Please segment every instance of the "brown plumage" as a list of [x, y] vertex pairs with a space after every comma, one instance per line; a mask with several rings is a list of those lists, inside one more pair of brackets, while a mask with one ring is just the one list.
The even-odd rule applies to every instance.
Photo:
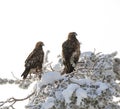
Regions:
[[77, 63], [79, 59], [81, 51], [80, 53], [80, 43], [77, 39], [76, 37], [77, 33], [75, 32], [71, 32], [68, 34], [68, 38], [62, 45], [62, 55], [63, 59], [64, 69], [63, 73], [71, 73], [74, 69], [74, 68]]
[[114, 58], [113, 63], [113, 70], [115, 74], [116, 78], [116, 80], [120, 80], [120, 58]]
[[36, 73], [39, 72], [43, 71], [42, 70], [42, 66], [44, 58], [44, 52], [42, 46], [44, 46], [43, 42], [39, 41], [38, 43], [37, 41], [35, 48], [34, 49], [30, 54], [25, 61], [25, 69], [21, 76], [22, 77], [23, 75], [23, 79], [27, 79], [26, 78], [29, 73], [31, 69], [36, 69]]

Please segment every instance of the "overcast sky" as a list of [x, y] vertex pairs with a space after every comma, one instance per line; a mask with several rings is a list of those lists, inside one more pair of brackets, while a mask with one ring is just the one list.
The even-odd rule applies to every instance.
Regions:
[[74, 31], [78, 33], [77, 37], [82, 44], [81, 47], [81, 52], [88, 51], [93, 51], [95, 47], [97, 52], [110, 53], [114, 51], [118, 51], [119, 55], [120, 49], [119, 39], [120, 35], [120, 0], [0, 0], [0, 77], [7, 73], [13, 72], [18, 74], [20, 76], [24, 69], [24, 62], [26, 58], [33, 49], [37, 41], [43, 41], [45, 44], [44, 50], [46, 51], [48, 49], [51, 51], [50, 56], [56, 58], [61, 52], [61, 48], [62, 42], [66, 40], [68, 33]]

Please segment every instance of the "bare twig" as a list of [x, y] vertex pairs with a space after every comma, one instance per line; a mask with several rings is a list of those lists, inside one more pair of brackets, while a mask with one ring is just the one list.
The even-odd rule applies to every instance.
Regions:
[[36, 93], [34, 92], [31, 93], [31, 94], [26, 97], [21, 99], [17, 99], [13, 97], [10, 98], [5, 101], [1, 101], [0, 103], [0, 107], [2, 107], [6, 104], [8, 103], [11, 104], [7, 106], [10, 107], [14, 109], [13, 105], [17, 102], [19, 101], [23, 101], [29, 98]]
[[13, 74], [15, 73], [11, 72], [12, 76], [17, 80], [20, 80]]
[[52, 71], [55, 71], [52, 67], [50, 63], [50, 67]]
[[48, 55], [50, 52], [50, 50], [47, 50], [45, 55], [44, 62], [45, 63], [49, 62], [48, 61]]
[[51, 63], [46, 63], [48, 64], [44, 65], [43, 69], [46, 70], [48, 66], [49, 66], [49, 67], [52, 71], [51, 66], [51, 64], [54, 62], [49, 62]]

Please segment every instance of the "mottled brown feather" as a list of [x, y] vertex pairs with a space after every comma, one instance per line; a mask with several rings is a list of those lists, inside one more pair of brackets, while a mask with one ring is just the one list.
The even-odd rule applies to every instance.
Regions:
[[30, 54], [25, 61], [25, 70], [22, 74], [21, 77], [22, 75], [24, 80], [25, 79], [29, 73], [31, 69], [36, 69], [36, 73], [38, 71], [42, 71], [42, 66], [44, 58], [44, 52], [42, 46], [44, 45], [43, 42], [39, 41], [38, 43], [37, 41], [35, 48], [34, 49]]
[[72, 32], [68, 34], [68, 38], [62, 45], [62, 55], [63, 59], [64, 69], [63, 73], [71, 73], [74, 69], [74, 68], [77, 63], [79, 59], [81, 51], [80, 53], [80, 42], [77, 40], [76, 35], [78, 35], [74, 32]]

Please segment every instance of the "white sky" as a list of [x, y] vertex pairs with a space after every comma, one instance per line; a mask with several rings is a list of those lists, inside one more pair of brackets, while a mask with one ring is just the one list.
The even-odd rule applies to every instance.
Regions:
[[95, 47], [97, 52], [110, 53], [114, 51], [120, 52], [119, 46], [120, 26], [120, 0], [0, 0], [0, 57], [0, 77], [6, 74], [11, 75], [10, 71], [11, 72], [15, 73], [19, 78], [24, 69], [24, 62], [29, 53], [32, 51], [37, 41], [43, 41], [45, 44], [44, 50], [49, 49], [51, 52], [49, 56], [56, 58], [58, 54], [61, 54], [61, 45], [66, 39], [69, 32], [74, 31], [78, 33], [78, 40], [82, 43], [81, 48], [81, 52], [86, 51], [93, 51]]

